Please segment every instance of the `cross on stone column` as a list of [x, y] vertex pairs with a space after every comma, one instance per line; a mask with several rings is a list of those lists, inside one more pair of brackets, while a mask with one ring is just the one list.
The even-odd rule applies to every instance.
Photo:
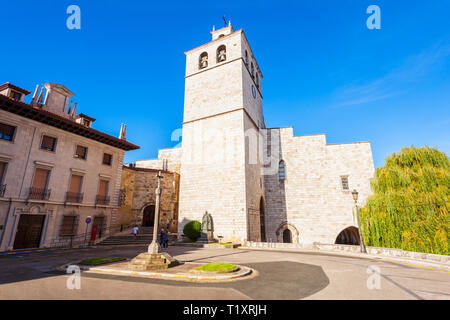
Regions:
[[154, 223], [153, 238], [152, 242], [149, 246], [148, 249], [148, 253], [155, 254], [159, 253], [161, 250], [160, 246], [157, 240], [158, 231], [159, 223], [160, 200], [161, 190], [161, 179], [164, 177], [161, 175], [161, 171], [159, 171], [157, 175], [158, 181], [158, 185], [155, 191], [156, 195], [155, 208], [154, 219]]

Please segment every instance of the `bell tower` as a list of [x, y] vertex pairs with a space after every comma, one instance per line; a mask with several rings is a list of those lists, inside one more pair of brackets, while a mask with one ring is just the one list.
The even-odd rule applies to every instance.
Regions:
[[215, 237], [220, 236], [233, 241], [254, 240], [259, 235], [250, 235], [248, 231], [248, 214], [250, 210], [258, 210], [260, 199], [264, 193], [261, 172], [261, 165], [258, 153], [260, 142], [259, 130], [265, 128], [262, 106], [261, 82], [262, 74], [242, 29], [235, 31], [230, 23], [222, 28], [211, 30], [212, 40], [186, 52], [185, 94], [180, 183], [179, 221], [179, 234], [183, 233], [183, 228], [186, 223], [193, 220], [201, 221], [204, 211], [211, 213]]

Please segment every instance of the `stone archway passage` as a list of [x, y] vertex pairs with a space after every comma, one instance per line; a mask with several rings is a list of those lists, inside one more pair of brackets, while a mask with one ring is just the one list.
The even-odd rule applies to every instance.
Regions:
[[285, 229], [283, 232], [283, 243], [292, 243], [292, 234], [290, 230], [289, 229]]
[[20, 216], [16, 234], [13, 249], [35, 248], [39, 248], [44, 223], [45, 219], [45, 215], [25, 214], [21, 214]]
[[154, 226], [155, 212], [155, 205], [148, 205], [144, 210], [142, 224], [143, 227], [152, 227]]
[[336, 239], [335, 244], [360, 245], [359, 236], [359, 232], [357, 227], [352, 226], [347, 228], [340, 232]]

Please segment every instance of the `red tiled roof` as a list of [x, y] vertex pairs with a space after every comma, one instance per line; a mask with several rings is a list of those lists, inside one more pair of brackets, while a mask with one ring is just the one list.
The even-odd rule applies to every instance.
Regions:
[[125, 140], [120, 139], [94, 129], [86, 127], [74, 121], [61, 116], [38, 107], [33, 107], [26, 103], [20, 102], [3, 95], [0, 95], [0, 109], [52, 126], [93, 140], [127, 151], [139, 149], [140, 147]]
[[6, 84], [0, 85], [0, 91], [1, 91], [7, 88], [10, 88], [14, 90], [24, 94], [27, 95], [31, 93], [30, 91], [23, 89], [12, 84], [8, 82], [4, 83]]

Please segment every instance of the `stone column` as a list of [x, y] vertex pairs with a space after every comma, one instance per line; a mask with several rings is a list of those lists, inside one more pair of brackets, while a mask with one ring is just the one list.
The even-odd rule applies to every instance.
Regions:
[[156, 193], [155, 210], [154, 224], [153, 237], [152, 243], [149, 245], [148, 249], [148, 253], [155, 254], [159, 253], [161, 251], [160, 248], [159, 244], [157, 240], [159, 223], [160, 200], [161, 190], [161, 186], [160, 184], [162, 176], [161, 177], [161, 172], [159, 171], [157, 176], [158, 180], [158, 185], [155, 192]]

